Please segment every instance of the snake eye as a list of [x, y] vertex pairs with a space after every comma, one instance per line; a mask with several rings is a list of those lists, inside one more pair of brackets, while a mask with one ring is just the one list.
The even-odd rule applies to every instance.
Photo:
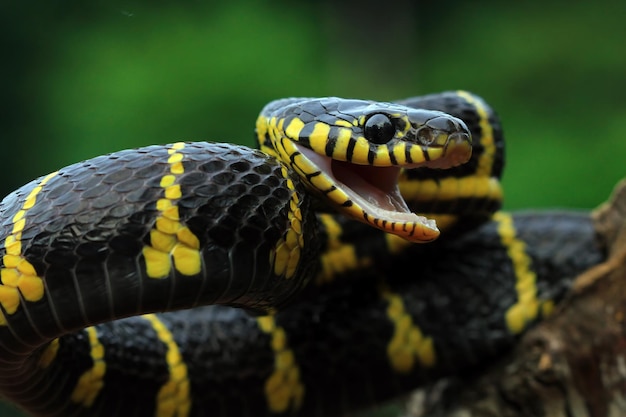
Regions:
[[390, 141], [393, 137], [395, 133], [395, 129], [390, 119], [383, 114], [373, 114], [366, 122], [364, 126], [364, 136], [369, 141], [376, 144], [384, 144]]

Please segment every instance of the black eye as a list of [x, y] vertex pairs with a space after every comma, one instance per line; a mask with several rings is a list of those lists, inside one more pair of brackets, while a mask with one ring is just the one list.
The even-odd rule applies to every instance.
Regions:
[[366, 122], [364, 126], [364, 136], [369, 141], [376, 144], [384, 144], [390, 141], [395, 134], [395, 129], [392, 123], [388, 117], [382, 114], [374, 114]]

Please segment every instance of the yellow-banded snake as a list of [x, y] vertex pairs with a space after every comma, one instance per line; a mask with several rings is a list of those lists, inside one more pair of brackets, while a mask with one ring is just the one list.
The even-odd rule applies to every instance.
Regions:
[[435, 378], [464, 371], [508, 349], [525, 329], [550, 311], [576, 274], [603, 259], [588, 214], [563, 212], [511, 213], [498, 212], [502, 194], [498, 180], [503, 166], [503, 139], [497, 116], [478, 96], [460, 91], [384, 103], [334, 98], [278, 100], [266, 106], [256, 124], [261, 150], [220, 143], [179, 143], [122, 151], [81, 162], [35, 180], [7, 196], [0, 205], [0, 394], [34, 414], [44, 416], [193, 416], [334, 415], [388, 399]]

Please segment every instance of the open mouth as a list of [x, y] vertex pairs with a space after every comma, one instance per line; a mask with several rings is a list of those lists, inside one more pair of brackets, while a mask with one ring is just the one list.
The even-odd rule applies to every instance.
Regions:
[[320, 155], [309, 149], [302, 146], [297, 146], [298, 150], [325, 175], [339, 189], [345, 193], [352, 203], [362, 211], [362, 218], [354, 217], [358, 220], [373, 223], [380, 228], [393, 233], [398, 229], [410, 230], [415, 228], [415, 224], [420, 225], [422, 229], [429, 229], [431, 234], [438, 235], [439, 231], [436, 226], [435, 221], [411, 212], [399, 191], [398, 178], [402, 169], [396, 166], [380, 167], [365, 165], [357, 165], [352, 163], [336, 160]]
[[367, 207], [376, 217], [383, 219], [388, 218], [395, 221], [415, 221], [417, 216], [410, 211], [405, 201], [401, 196], [398, 185], [398, 179], [401, 169], [397, 167], [378, 167], [362, 165], [356, 165], [346, 162], [334, 160], [330, 160], [330, 173], [338, 184], [343, 185], [342, 189], [348, 194], [353, 201], [363, 207]]

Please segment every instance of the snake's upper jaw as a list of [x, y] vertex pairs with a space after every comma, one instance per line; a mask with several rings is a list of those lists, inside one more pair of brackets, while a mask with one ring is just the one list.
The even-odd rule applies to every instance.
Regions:
[[435, 239], [440, 235], [435, 221], [411, 212], [399, 191], [398, 180], [401, 168], [396, 166], [379, 167], [366, 165], [358, 165], [333, 159], [320, 155], [309, 149], [302, 146], [297, 146], [299, 151], [316, 169], [315, 175], [309, 176], [310, 186], [323, 195], [326, 200], [337, 207], [340, 212], [356, 220], [367, 223], [385, 232], [395, 234], [411, 241], [418, 242], [427, 242]]

